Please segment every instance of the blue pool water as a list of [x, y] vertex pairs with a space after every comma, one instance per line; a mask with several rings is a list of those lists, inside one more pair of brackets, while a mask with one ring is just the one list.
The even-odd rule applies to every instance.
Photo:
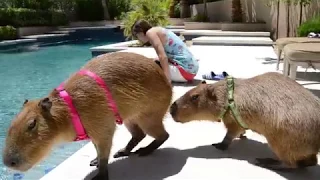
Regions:
[[[43, 97], [64, 80], [72, 73], [76, 71], [88, 61], [92, 57], [89, 48], [102, 45], [123, 41], [120, 35], [120, 38], [88, 40], [87, 41], [83, 40], [54, 46], [48, 46], [26, 51], [0, 53], [0, 150], [2, 153], [6, 133], [11, 121], [19, 111], [25, 99], [30, 99]], [[29, 171], [20, 175], [14, 175], [15, 172], [8, 170], [2, 163], [2, 157], [0, 157], [0, 180], [13, 179], [21, 179], [35, 180], [40, 178], [53, 168], [59, 164], [88, 142], [74, 142], [55, 147], [49, 157], [45, 159], [42, 163], [38, 165]]]

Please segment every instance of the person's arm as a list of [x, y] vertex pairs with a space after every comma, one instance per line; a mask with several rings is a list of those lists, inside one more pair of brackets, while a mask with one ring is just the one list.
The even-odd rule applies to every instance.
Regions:
[[161, 41], [157, 33], [152, 31], [148, 31], [146, 34], [150, 42], [154, 48], [159, 58], [160, 63], [163, 70], [169, 82], [171, 83], [170, 73], [169, 70], [169, 66], [168, 59], [165, 52]]

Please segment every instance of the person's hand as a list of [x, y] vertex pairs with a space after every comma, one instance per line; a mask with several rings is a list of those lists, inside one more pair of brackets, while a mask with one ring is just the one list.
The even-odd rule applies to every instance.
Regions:
[[165, 75], [170, 85], [171, 85], [171, 83], [172, 81], [170, 76], [168, 71], [166, 74], [165, 72]]

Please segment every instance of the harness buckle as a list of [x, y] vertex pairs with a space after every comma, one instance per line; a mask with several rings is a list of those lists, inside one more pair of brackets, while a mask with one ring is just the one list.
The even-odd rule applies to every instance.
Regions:
[[76, 139], [74, 140], [76, 141], [80, 141], [89, 139], [89, 137], [85, 134], [81, 134], [83, 135], [77, 135]]

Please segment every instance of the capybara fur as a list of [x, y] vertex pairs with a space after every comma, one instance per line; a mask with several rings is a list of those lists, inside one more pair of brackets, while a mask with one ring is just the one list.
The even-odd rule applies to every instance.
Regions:
[[[132, 137], [126, 147], [120, 150], [114, 155], [115, 157], [128, 156], [132, 150], [147, 134], [156, 139], [149, 145], [134, 152], [139, 156], [144, 156], [148, 155], [158, 148], [168, 139], [169, 135], [166, 131], [163, 124], [163, 119], [170, 105], [172, 96], [172, 88], [161, 69], [153, 60], [138, 54], [126, 52], [116, 52], [99, 56], [92, 59], [82, 68], [93, 72], [103, 79], [109, 88], [119, 110], [119, 113], [124, 120], [124, 124], [131, 133]], [[13, 120], [8, 132], [3, 156], [4, 164], [10, 168], [22, 171], [27, 171], [44, 158], [50, 151], [55, 144], [62, 142], [70, 142], [74, 140], [76, 135], [68, 108], [64, 101], [60, 97], [57, 90], [54, 89], [49, 95], [41, 99], [26, 101], [23, 105], [22, 109]], [[114, 115], [108, 107], [105, 93], [95, 80], [85, 75], [81, 75], [73, 73], [65, 83], [64, 87], [71, 97], [74, 105], [79, 114], [82, 123], [86, 131], [96, 148], [97, 152], [97, 158], [91, 162], [91, 165], [98, 165], [99, 172], [93, 179], [108, 179], [108, 160], [113, 137], [116, 128], [116, 124]]]
[[[256, 164], [269, 169], [278, 170], [290, 170], [317, 165], [317, 154], [320, 148], [320, 100], [311, 92], [290, 78], [275, 72], [269, 72], [251, 78], [241, 79], [234, 78], [234, 101], [237, 107], [243, 122], [247, 125], [249, 129], [262, 135], [266, 138], [269, 146], [278, 158], [278, 160], [270, 158], [256, 158]], [[204, 120], [217, 121], [227, 102], [227, 80], [222, 80], [212, 84], [208, 84], [204, 81], [192, 89], [187, 92], [173, 103], [170, 108], [170, 112], [173, 118], [177, 122], [184, 123], [195, 120]], [[212, 145], [218, 149], [226, 150], [229, 146], [234, 138], [238, 137], [246, 131], [236, 120], [229, 109], [222, 120], [227, 130], [227, 132], [222, 142]]]

